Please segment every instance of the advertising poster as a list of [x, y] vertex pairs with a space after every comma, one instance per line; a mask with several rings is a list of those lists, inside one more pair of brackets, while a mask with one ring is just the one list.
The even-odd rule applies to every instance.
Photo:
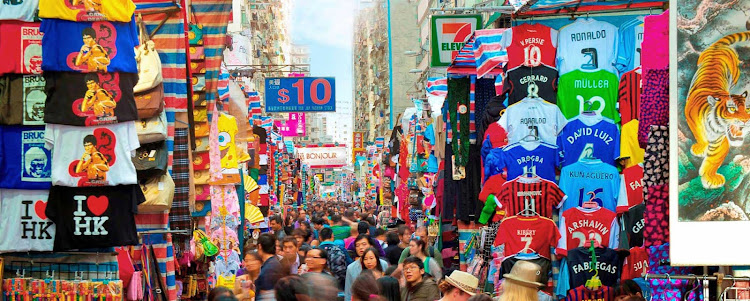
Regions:
[[431, 18], [431, 61], [430, 65], [433, 67], [442, 67], [449, 66], [453, 59], [475, 30], [480, 29], [482, 25], [482, 15], [433, 15]]

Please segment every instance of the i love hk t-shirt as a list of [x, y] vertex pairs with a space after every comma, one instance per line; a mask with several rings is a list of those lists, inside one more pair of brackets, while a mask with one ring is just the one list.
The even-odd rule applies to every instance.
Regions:
[[134, 122], [127, 122], [111, 125], [92, 127], [80, 127], [61, 125], [47, 124], [44, 136], [46, 142], [45, 146], [53, 151], [52, 166], [52, 185], [75, 187], [94, 186], [112, 186], [126, 184], [137, 184], [137, 177], [135, 167], [131, 160], [140, 144], [137, 135]]
[[0, 74], [12, 73], [27, 74], [42, 74], [42, 34], [40, 30], [40, 23], [32, 23], [17, 21], [2, 21], [0, 25], [0, 58]]
[[93, 73], [59, 72], [45, 72], [47, 101], [45, 110], [46, 114], [44, 119], [45, 123], [81, 126], [92, 126], [138, 120], [137, 109], [134, 98], [133, 88], [138, 78], [137, 74], [131, 73]]
[[44, 18], [59, 19], [73, 21], [111, 21], [128, 22], [132, 18], [135, 8], [135, 4], [130, 0], [39, 0], [39, 17]]
[[45, 213], [56, 225], [56, 231], [54, 245], [54, 251], [88, 248], [98, 248], [133, 245], [138, 243], [134, 217], [137, 212], [137, 205], [145, 200], [139, 185], [120, 185], [111, 187], [95, 187], [77, 188], [54, 186], [50, 190], [49, 199]]
[[42, 65], [43, 71], [70, 71], [87, 73], [92, 72], [117, 72], [138, 73], [134, 49], [139, 43], [135, 20], [126, 23], [105, 21], [87, 22], [77, 22], [54, 19], [44, 19], [39, 30], [45, 34], [41, 44], [44, 54]]
[[54, 223], [48, 219], [45, 212], [47, 206], [48, 190], [28, 190], [0, 189], [0, 214], [3, 218], [0, 219], [0, 233], [3, 233], [3, 238], [0, 242], [0, 252], [52, 251], [53, 247], [55, 228]]
[[0, 20], [16, 20], [28, 22], [33, 22], [35, 17], [39, 2], [38, 0], [6, 0], [1, 2], [0, 3]]
[[42, 126], [0, 126], [0, 188], [19, 189], [45, 190], [50, 188], [52, 159], [50, 151], [45, 148], [45, 128]]

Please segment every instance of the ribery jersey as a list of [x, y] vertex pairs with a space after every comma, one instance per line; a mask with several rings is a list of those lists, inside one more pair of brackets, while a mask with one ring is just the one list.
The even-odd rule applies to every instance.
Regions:
[[563, 152], [563, 167], [574, 163], [585, 157], [590, 157], [599, 159], [608, 164], [615, 166], [615, 162], [620, 156], [620, 141], [619, 132], [616, 124], [612, 120], [596, 115], [587, 115], [583, 114], [569, 121], [558, 138], [558, 145]]
[[522, 176], [514, 179], [503, 184], [497, 197], [502, 207], [509, 216], [516, 215], [525, 209], [528, 202], [539, 215], [543, 217], [552, 218], [553, 213], [553, 209], [558, 207], [567, 198], [560, 188], [554, 182], [537, 177], [530, 178]]
[[498, 121], [498, 124], [506, 130], [509, 144], [518, 142], [530, 135], [538, 137], [543, 142], [550, 144], [556, 144], [557, 137], [567, 123], [567, 119], [556, 105], [548, 102], [540, 98], [526, 98], [521, 101], [508, 107], [505, 112]]
[[562, 207], [561, 212], [565, 212], [569, 209], [579, 206], [584, 202], [589, 201], [597, 202], [600, 206], [612, 211], [616, 211], [617, 199], [619, 195], [620, 183], [620, 177], [617, 168], [600, 160], [585, 159], [562, 168], [560, 175], [559, 187], [568, 197]]
[[559, 33], [557, 59], [557, 66], [560, 74], [563, 75], [574, 70], [585, 70], [589, 71], [602, 70], [606, 70], [615, 73], [617, 72], [613, 65], [616, 59], [618, 32], [618, 28], [609, 23], [592, 19], [580, 18], [573, 23], [562, 28]]
[[559, 150], [557, 146], [548, 144], [543, 142], [527, 142], [523, 141], [506, 146], [501, 149], [495, 149], [491, 150], [485, 163], [485, 180], [494, 175], [501, 173], [503, 169], [507, 169], [507, 178], [514, 179], [520, 176], [527, 171], [535, 171], [538, 176], [551, 181], [555, 181], [555, 172], [560, 162]]
[[507, 64], [507, 69], [513, 69], [519, 66], [528, 66], [535, 67], [543, 64], [552, 67], [556, 67], [556, 51], [558, 39], [558, 31], [542, 24], [521, 24], [510, 29], [504, 32], [502, 37], [501, 44], [507, 51], [509, 60]]
[[598, 114], [610, 119], [619, 124], [620, 120], [620, 115], [617, 109], [618, 91], [618, 78], [614, 73], [604, 70], [593, 71], [589, 72], [580, 70], [575, 70], [560, 76], [558, 88], [558, 100], [557, 104], [565, 117], [571, 119], [588, 110], [594, 111]]
[[619, 35], [617, 55], [615, 66], [621, 74], [641, 65], [641, 44], [643, 41], [644, 34], [643, 17], [638, 17], [622, 24], [619, 29]]
[[500, 225], [494, 243], [496, 246], [504, 244], [504, 255], [509, 256], [519, 253], [538, 253], [541, 257], [550, 258], [551, 253], [550, 250], [556, 245], [560, 238], [560, 235], [554, 222], [550, 219], [538, 216], [527, 217], [521, 216], [512, 216], [503, 220]]
[[559, 223], [560, 231], [562, 237], [557, 246], [556, 254], [566, 256], [569, 250], [585, 246], [587, 242], [593, 240], [603, 247], [617, 248], [619, 243], [619, 233], [620, 231], [615, 212], [600, 207], [594, 208], [588, 208], [576, 207], [567, 210], [562, 213]]
[[543, 65], [535, 67], [520, 66], [507, 72], [503, 88], [505, 89], [504, 93], [508, 93], [508, 104], [511, 105], [516, 103], [528, 96], [528, 89], [530, 82], [536, 84], [538, 88], [538, 96], [543, 99], [553, 104], [557, 102], [557, 84], [558, 74], [556, 69]]

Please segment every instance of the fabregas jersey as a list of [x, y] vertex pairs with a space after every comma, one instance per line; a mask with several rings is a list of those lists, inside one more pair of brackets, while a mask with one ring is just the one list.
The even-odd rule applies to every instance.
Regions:
[[557, 81], [558, 75], [556, 69], [542, 65], [534, 67], [520, 66], [507, 72], [503, 88], [505, 89], [504, 93], [508, 93], [508, 101], [509, 105], [515, 104], [528, 96], [528, 86], [532, 82], [538, 86], [538, 96], [548, 102], [553, 103], [557, 103]]
[[558, 207], [567, 197], [554, 182], [537, 177], [532, 178], [521, 176], [502, 184], [499, 194], [496, 196], [508, 216], [516, 215], [526, 208], [526, 202], [530, 201], [535, 211], [542, 217], [552, 218], [553, 213], [553, 209]]
[[138, 75], [133, 73], [93, 73], [59, 72], [45, 72], [47, 99], [44, 122], [51, 124], [61, 124], [79, 126], [93, 126], [138, 120], [137, 109], [134, 98], [133, 89], [138, 79]]
[[3, 218], [0, 219], [0, 231], [3, 235], [4, 239], [0, 240], [0, 253], [9, 252], [44, 251], [52, 251], [54, 241], [55, 227], [54, 223], [47, 218], [45, 211], [47, 204], [48, 190], [26, 190], [0, 189], [0, 214]]
[[575, 70], [585, 70], [589, 71], [602, 70], [606, 70], [613, 73], [617, 72], [613, 65], [616, 59], [618, 32], [618, 28], [609, 23], [592, 19], [583, 18], [579, 18], [574, 22], [562, 28], [559, 33], [557, 60], [557, 67], [561, 76]]
[[614, 66], [619, 70], [620, 74], [632, 70], [636, 67], [640, 66], [642, 52], [641, 49], [641, 43], [643, 42], [644, 34], [643, 17], [637, 17], [621, 25], [619, 31], [619, 36], [617, 58]]
[[535, 169], [536, 174], [542, 178], [552, 181], [555, 181], [555, 171], [558, 166], [560, 161], [558, 146], [548, 144], [543, 142], [530, 142], [522, 141], [517, 143], [511, 144], [501, 149], [495, 149], [491, 150], [485, 163], [485, 180], [494, 175], [501, 173], [503, 169], [507, 169], [507, 178], [514, 179], [522, 175], [526, 171], [532, 172]]
[[[574, 288], [585, 284], [595, 273], [591, 266], [591, 253], [588, 248], [576, 248], [568, 252], [567, 260], [569, 281], [569, 286]], [[597, 259], [596, 269], [598, 270], [598, 275], [603, 285], [613, 287], [617, 285], [620, 274], [621, 275], [623, 259], [618, 252], [609, 248], [596, 248], [595, 252]], [[561, 278], [565, 276], [561, 275]]]
[[526, 66], [535, 67], [543, 64], [551, 67], [555, 67], [556, 61], [556, 51], [558, 39], [558, 31], [542, 24], [522, 24], [513, 27], [503, 33], [501, 44], [507, 51], [509, 60], [507, 64], [507, 69], [513, 69], [519, 66]]
[[616, 125], [611, 120], [598, 115], [592, 115], [582, 114], [567, 123], [559, 137], [557, 145], [560, 146], [563, 152], [563, 167], [576, 162], [585, 157], [597, 158], [608, 164], [615, 166], [617, 160], [620, 156], [620, 141], [619, 132]]
[[560, 76], [558, 88], [558, 100], [557, 104], [565, 117], [571, 119], [586, 111], [593, 111], [600, 115], [610, 119], [619, 125], [620, 119], [620, 115], [617, 109], [618, 91], [618, 79], [616, 75], [606, 70], [590, 71], [574, 70]]
[[566, 256], [569, 250], [585, 246], [587, 242], [593, 240], [602, 247], [617, 248], [619, 243], [619, 225], [614, 212], [600, 207], [594, 208], [589, 208], [576, 207], [567, 210], [563, 212], [560, 218], [559, 225], [562, 236], [556, 250], [556, 254]]
[[554, 222], [550, 219], [538, 216], [524, 217], [526, 216], [514, 216], [504, 219], [500, 224], [494, 244], [496, 246], [505, 244], [504, 255], [509, 256], [519, 253], [537, 253], [541, 256], [549, 259], [551, 255], [550, 248], [555, 246], [560, 238], [560, 235]]
[[554, 145], [557, 141], [557, 137], [567, 122], [567, 119], [556, 105], [548, 102], [540, 98], [525, 98], [519, 102], [508, 107], [505, 112], [498, 121], [498, 124], [505, 129], [508, 135], [508, 144], [519, 142], [529, 135], [538, 137], [543, 142]]
[[0, 188], [21, 189], [46, 190], [50, 188], [52, 159], [51, 152], [45, 148], [45, 128], [42, 126], [0, 126]]
[[589, 201], [597, 202], [600, 206], [614, 212], [616, 209], [620, 186], [620, 177], [617, 168], [600, 160], [583, 159], [575, 163], [562, 168], [560, 175], [559, 187], [568, 197], [564, 203], [561, 212], [565, 212], [569, 209], [579, 206], [584, 202]]

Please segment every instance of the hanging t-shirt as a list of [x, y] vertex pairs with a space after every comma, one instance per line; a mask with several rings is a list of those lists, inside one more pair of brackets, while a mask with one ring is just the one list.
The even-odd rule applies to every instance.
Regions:
[[640, 67], [623, 74], [620, 80], [618, 91], [618, 95], [619, 109], [621, 117], [621, 124], [623, 125], [634, 119], [638, 119], [638, 115], [641, 96], [643, 90], [642, 83], [641, 69]]
[[138, 243], [134, 217], [137, 212], [137, 205], [145, 201], [140, 185], [119, 185], [110, 187], [95, 187], [77, 188], [54, 186], [50, 189], [49, 199], [45, 213], [56, 225], [56, 231], [54, 243], [54, 251], [88, 248], [99, 248], [134, 245]]
[[605, 70], [613, 73], [617, 72], [614, 66], [617, 56], [618, 28], [609, 23], [588, 18], [579, 18], [574, 22], [561, 28], [559, 34], [557, 57], [557, 67], [561, 76], [575, 70], [584, 70], [588, 71]]
[[649, 54], [642, 57], [642, 66], [644, 70], [655, 69], [667, 69], [669, 64], [669, 10], [665, 10], [662, 14], [647, 16], [644, 19], [644, 39], [642, 43], [642, 52]]
[[586, 243], [593, 240], [601, 246], [616, 249], [619, 245], [619, 225], [616, 218], [616, 213], [601, 207], [593, 208], [588, 208], [577, 207], [566, 210], [561, 214], [559, 224], [559, 230], [562, 236], [556, 250], [556, 254], [564, 256], [571, 250], [580, 247], [586, 246]]
[[559, 206], [567, 197], [554, 182], [537, 177], [527, 177], [521, 176], [502, 184], [499, 194], [496, 197], [501, 206], [505, 211], [508, 216], [516, 215], [525, 209], [528, 200], [538, 214], [543, 217], [552, 218], [553, 210]]
[[543, 64], [552, 67], [556, 67], [556, 51], [558, 39], [558, 31], [542, 24], [524, 24], [515, 26], [504, 32], [500, 43], [506, 50], [508, 54], [508, 58], [507, 69], [513, 69], [519, 66], [526, 66], [535, 67]]
[[503, 169], [507, 169], [507, 178], [514, 179], [522, 175], [525, 171], [534, 172], [540, 177], [551, 181], [555, 181], [555, 172], [560, 163], [560, 153], [557, 146], [548, 144], [543, 142], [530, 142], [522, 141], [517, 143], [511, 144], [500, 149], [494, 149], [490, 151], [485, 164], [485, 180], [493, 175], [501, 173]]
[[615, 300], [615, 291], [612, 287], [604, 286], [600, 287], [595, 290], [588, 289], [584, 284], [568, 291], [567, 296], [561, 301], [611, 301]]
[[563, 155], [563, 167], [579, 161], [581, 158], [590, 157], [599, 159], [608, 164], [616, 167], [616, 161], [620, 156], [620, 141], [619, 132], [616, 124], [611, 120], [598, 115], [593, 115], [583, 114], [568, 121], [558, 139], [557, 145], [562, 149]]
[[112, 186], [126, 184], [137, 184], [136, 171], [131, 159], [135, 154], [136, 149], [140, 146], [137, 135], [134, 122], [128, 122], [111, 125], [85, 128], [65, 125], [47, 124], [44, 136], [47, 148], [52, 150], [53, 155], [52, 162], [52, 185], [75, 187], [92, 186]]
[[39, 0], [8, 0], [0, 2], [0, 20], [17, 20], [27, 22], [33, 22], [35, 17], [38, 6]]
[[647, 274], [649, 263], [649, 258], [645, 248], [641, 247], [634, 247], [629, 249], [630, 255], [624, 259], [622, 277], [621, 281], [630, 280], [635, 278], [639, 278], [643, 277]]
[[0, 219], [0, 231], [3, 235], [3, 239], [0, 242], [0, 253], [7, 252], [48, 251], [52, 251], [53, 247], [55, 228], [54, 223], [47, 218], [45, 211], [47, 204], [48, 190], [26, 190], [0, 189], [0, 214], [3, 218]]
[[40, 75], [28, 75], [11, 74], [0, 77], [0, 124], [15, 125], [44, 125], [44, 111], [46, 96], [44, 91], [45, 83], [44, 77]]
[[646, 208], [645, 204], [639, 204], [626, 211], [622, 216], [622, 231], [620, 235], [620, 248], [629, 248], [643, 246], [644, 229], [645, 225], [644, 213]]
[[[568, 269], [569, 285], [574, 288], [585, 284], [595, 273], [591, 266], [591, 253], [588, 248], [576, 248], [568, 252], [567, 261]], [[595, 252], [597, 259], [596, 269], [598, 270], [598, 275], [603, 285], [613, 287], [617, 285], [622, 268], [623, 257], [615, 250], [608, 248], [596, 248]], [[561, 278], [563, 278], [565, 273], [561, 273]]]
[[560, 76], [558, 91], [558, 100], [557, 104], [565, 117], [571, 119], [579, 115], [583, 112], [589, 110], [610, 119], [619, 125], [620, 119], [620, 115], [617, 109], [618, 91], [618, 79], [616, 75], [608, 71], [602, 70], [590, 72], [578, 70], [575, 70]]
[[104, 1], [98, 0], [39, 0], [39, 18], [49, 18], [83, 22], [86, 21], [112, 21], [127, 22], [131, 21], [135, 8], [135, 4], [130, 0], [108, 0]]
[[618, 70], [620, 74], [630, 71], [641, 65], [641, 54], [642, 56], [641, 44], [643, 41], [644, 34], [643, 17], [637, 17], [622, 24], [619, 29], [619, 36], [617, 56], [615, 66]]
[[531, 82], [537, 85], [538, 89], [537, 93], [539, 97], [553, 104], [557, 102], [557, 84], [558, 74], [556, 69], [543, 65], [534, 67], [520, 66], [507, 72], [503, 86], [505, 90], [503, 93], [508, 93], [508, 104], [511, 105], [520, 101], [528, 96], [528, 87]]
[[238, 168], [238, 160], [235, 142], [235, 136], [238, 130], [237, 123], [235, 117], [227, 114], [221, 113], [218, 120], [218, 126], [219, 132], [218, 136], [219, 148], [221, 152], [221, 168]]
[[556, 105], [548, 102], [540, 98], [527, 98], [508, 107], [505, 112], [498, 121], [498, 124], [506, 130], [509, 144], [518, 142], [530, 135], [538, 137], [542, 141], [546, 143], [553, 144], [557, 143], [557, 137], [567, 122], [567, 119]]
[[536, 253], [545, 258], [550, 258], [551, 254], [550, 249], [554, 247], [560, 238], [560, 235], [554, 222], [550, 219], [538, 216], [524, 217], [526, 216], [513, 216], [505, 219], [500, 223], [494, 243], [495, 246], [505, 244], [504, 253], [505, 256], [510, 256], [519, 253]]
[[45, 128], [42, 126], [0, 126], [0, 170], [0, 188], [45, 190], [50, 188], [52, 159], [51, 158], [51, 152], [45, 148]]
[[626, 211], [630, 208], [639, 204], [643, 203], [643, 174], [644, 174], [642, 165], [636, 165], [625, 168], [622, 172], [620, 193], [618, 199], [617, 213], [621, 213]]
[[639, 120], [633, 119], [622, 126], [621, 131], [620, 155], [625, 167], [630, 167], [644, 163], [645, 150], [639, 145], [638, 138]]
[[32, 23], [17, 21], [2, 21], [0, 25], [0, 58], [0, 74], [12, 73], [25, 74], [42, 74], [42, 45], [43, 35], [40, 31], [40, 23]]
[[134, 47], [139, 46], [138, 33], [135, 20], [127, 23], [103, 21], [91, 22], [77, 22], [54, 19], [43, 19], [40, 29], [45, 34], [41, 42], [45, 56], [41, 66], [44, 71], [104, 72], [117, 72], [138, 73], [135, 57]]
[[89, 73], [85, 74], [73, 72], [45, 72], [47, 98], [45, 122], [51, 124], [61, 124], [79, 126], [93, 126], [138, 120], [138, 114], [133, 92], [133, 88], [137, 82], [139, 75], [132, 73]]
[[568, 197], [564, 203], [561, 212], [565, 212], [569, 209], [579, 206], [584, 202], [589, 201], [596, 201], [600, 206], [612, 211], [616, 211], [617, 199], [619, 195], [620, 183], [620, 177], [617, 168], [598, 159], [583, 159], [562, 169], [560, 176], [559, 187]]
[[534, 263], [541, 267], [539, 277], [536, 281], [546, 285], [549, 280], [550, 271], [552, 270], [551, 259], [542, 257], [537, 254], [517, 254], [504, 258], [501, 264], [501, 269], [499, 274], [501, 280], [505, 274], [509, 274], [516, 263], [520, 261], [526, 261]]

